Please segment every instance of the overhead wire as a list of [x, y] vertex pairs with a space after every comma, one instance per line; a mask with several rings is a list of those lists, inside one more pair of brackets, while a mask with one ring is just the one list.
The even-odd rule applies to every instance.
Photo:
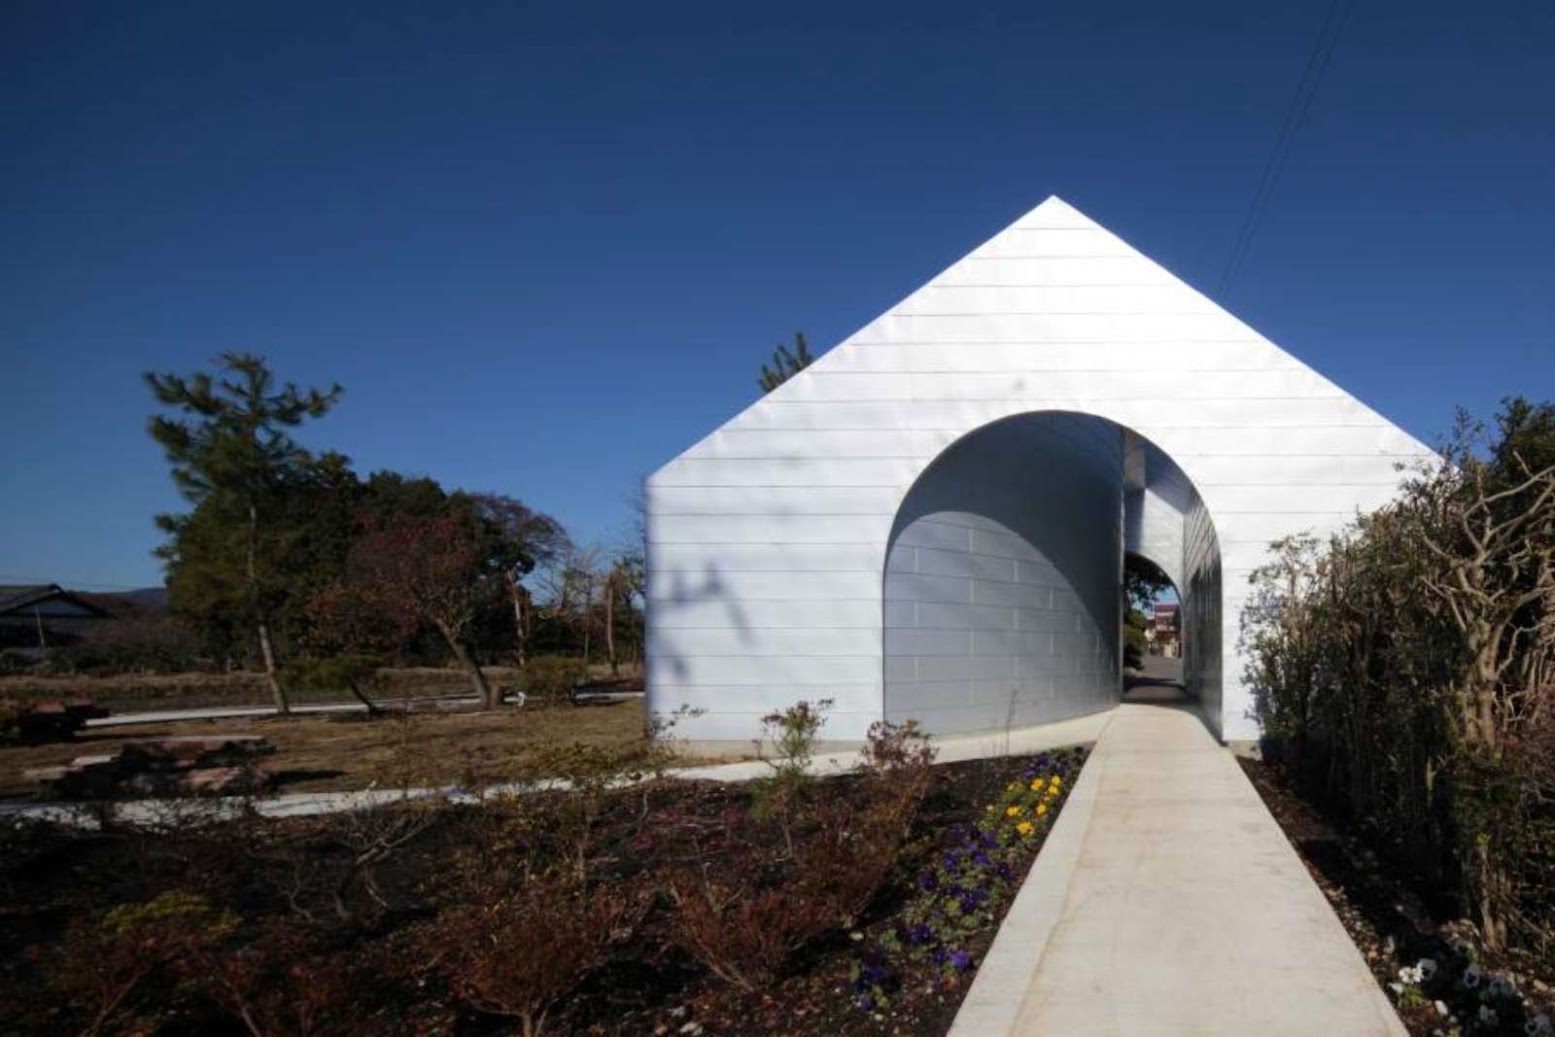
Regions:
[[1219, 284], [1218, 295], [1225, 296], [1245, 262], [1260, 222], [1288, 161], [1297, 132], [1307, 116], [1356, 0], [1332, 0], [1304, 66], [1296, 88], [1235, 239]]

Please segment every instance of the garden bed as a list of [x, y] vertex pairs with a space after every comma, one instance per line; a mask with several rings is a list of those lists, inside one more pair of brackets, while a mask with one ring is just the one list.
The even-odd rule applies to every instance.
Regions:
[[1079, 772], [1083, 750], [934, 766], [904, 753], [860, 774], [786, 787], [782, 782], [740, 786], [662, 781], [615, 792], [590, 779], [616, 766], [598, 747], [569, 757], [583, 792], [538, 794], [479, 807], [409, 808], [327, 818], [197, 824], [161, 836], [129, 830], [87, 834], [37, 826], [11, 831], [5, 849], [0, 1010], [20, 1033], [80, 1032], [101, 1016], [105, 1029], [176, 1033], [245, 1031], [332, 1033], [523, 1033], [523, 1016], [549, 1034], [929, 1034], [946, 1032], [1005, 912]]
[[1240, 764], [1356, 944], [1381, 987], [1388, 993], [1410, 1033], [1419, 1037], [1450, 1033], [1548, 1036], [1552, 1031], [1535, 1020], [1555, 1017], [1555, 963], [1516, 953], [1492, 954], [1483, 950], [1472, 926], [1458, 919], [1455, 905], [1379, 853], [1367, 836], [1301, 795], [1287, 783], [1281, 770], [1265, 762], [1242, 758]]

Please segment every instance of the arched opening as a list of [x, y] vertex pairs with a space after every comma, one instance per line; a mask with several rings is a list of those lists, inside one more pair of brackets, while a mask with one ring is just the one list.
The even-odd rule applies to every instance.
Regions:
[[1068, 411], [1039, 411], [1006, 418], [973, 431], [946, 448], [918, 477], [898, 509], [888, 545], [883, 585], [884, 713], [888, 720], [916, 719], [934, 734], [979, 732], [1057, 721], [1110, 708], [1121, 696], [1124, 552], [1133, 552], [1156, 564], [1174, 584], [1181, 598], [1183, 682], [1214, 731], [1220, 730], [1220, 570], [1218, 542], [1205, 504], [1181, 469], [1154, 444], [1111, 420]]

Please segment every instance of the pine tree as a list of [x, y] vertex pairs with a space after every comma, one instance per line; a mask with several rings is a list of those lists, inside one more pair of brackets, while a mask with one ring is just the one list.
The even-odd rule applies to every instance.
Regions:
[[814, 359], [809, 351], [803, 332], [795, 332], [795, 349], [791, 352], [786, 345], [780, 344], [774, 349], [771, 369], [763, 363], [758, 382], [764, 393], [769, 393], [793, 376], [810, 365]]
[[284, 592], [285, 532], [276, 518], [284, 509], [287, 489], [302, 479], [315, 461], [286, 431], [327, 413], [342, 394], [341, 387], [302, 390], [289, 381], [277, 390], [272, 372], [260, 356], [228, 352], [219, 357], [216, 373], [198, 372], [190, 376], [148, 373], [144, 377], [158, 403], [182, 416], [154, 415], [149, 422], [149, 434], [164, 449], [176, 487], [195, 508], [190, 515], [160, 515], [156, 522], [171, 538], [159, 552], [167, 560], [176, 601], [179, 585], [204, 588], [196, 600], [185, 600], [185, 610], [214, 610], [235, 627], [245, 623], [254, 634], [278, 711], [289, 713], [289, 703], [277, 676], [271, 619]]

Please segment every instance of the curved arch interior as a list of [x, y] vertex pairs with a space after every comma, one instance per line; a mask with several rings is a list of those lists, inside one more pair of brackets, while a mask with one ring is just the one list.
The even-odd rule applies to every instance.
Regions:
[[1110, 708], [1120, 695], [1121, 580], [1125, 550], [1155, 561], [1183, 592], [1187, 683], [1214, 727], [1219, 722], [1219, 552], [1207, 512], [1183, 471], [1150, 442], [1106, 419], [1076, 413], [1042, 412], [1019, 415], [979, 428], [948, 447], [911, 487], [898, 513], [887, 549], [883, 592], [884, 704], [888, 720], [916, 719], [936, 735], [973, 732], [1051, 722]]

